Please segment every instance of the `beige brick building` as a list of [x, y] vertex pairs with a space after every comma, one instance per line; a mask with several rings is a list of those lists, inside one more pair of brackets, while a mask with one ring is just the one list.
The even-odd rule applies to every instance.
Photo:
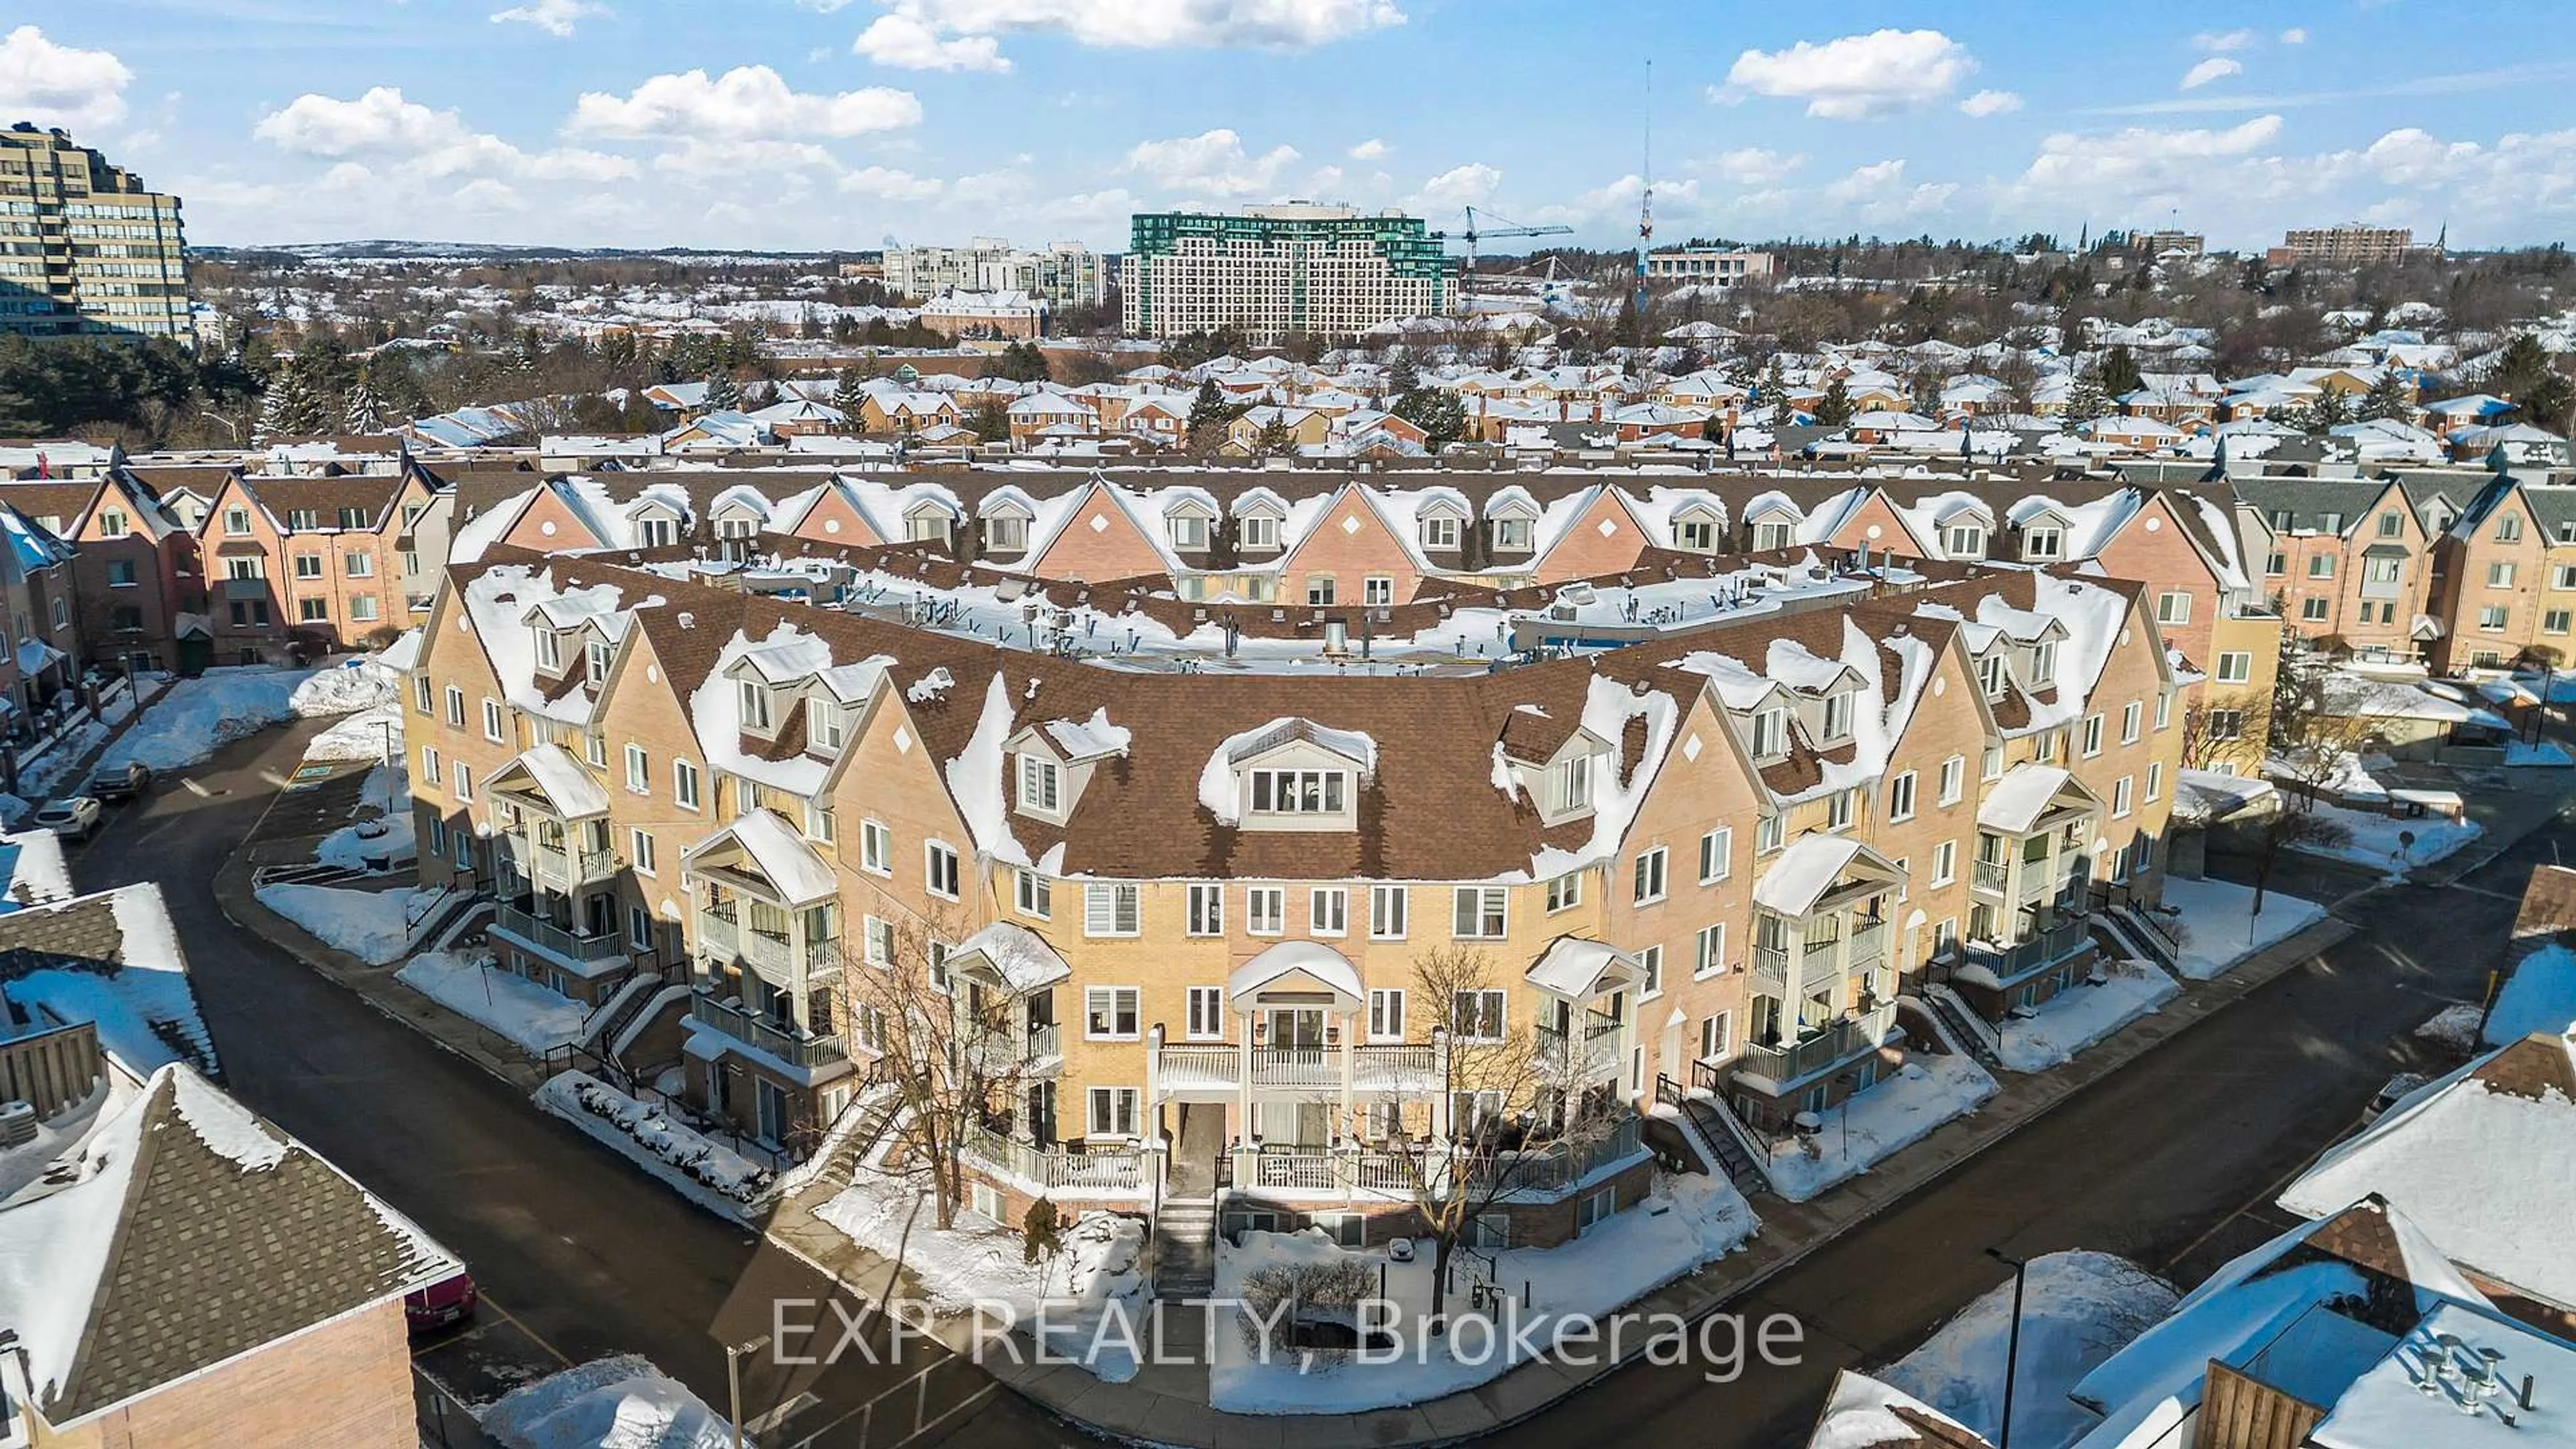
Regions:
[[[1512, 632], [1510, 611], [1474, 600], [1376, 605], [1367, 579], [1436, 579], [1423, 547], [1489, 524], [1471, 499], [1338, 488], [1292, 503], [1279, 568], [1307, 608], [1127, 604], [1076, 583], [1047, 590], [1052, 621], [955, 593], [925, 563], [887, 600], [884, 557], [818, 547], [800, 525], [836, 498], [873, 534], [930, 499], [919, 489], [841, 482], [785, 508], [753, 578], [802, 578], [792, 598], [743, 589], [683, 543], [722, 503], [641, 492], [681, 518], [659, 549], [578, 559], [511, 548], [525, 528], [612, 530], [596, 497], [545, 489], [462, 529], [480, 558], [451, 568], [410, 686], [408, 731], [425, 878], [493, 895], [492, 942], [508, 966], [610, 1011], [616, 1067], [641, 1081], [679, 1068], [690, 1106], [797, 1157], [881, 1074], [871, 972], [928, 972], [1005, 1069], [967, 1153], [987, 1210], [1009, 1222], [1030, 1196], [1121, 1205], [1214, 1193], [1246, 1221], [1317, 1220], [1376, 1235], [1402, 1215], [1385, 1154], [1393, 1133], [1451, 1135], [1497, 1111], [1610, 1124], [1514, 1200], [1497, 1238], [1552, 1242], [1637, 1199], [1648, 1161], [1634, 1107], [1698, 1085], [1758, 1144], [1946, 1038], [1899, 998], [1939, 983], [1990, 1014], [2044, 999], [2090, 969], [2096, 908], [2155, 897], [2178, 736], [2174, 684], [2142, 587], [2018, 570], [1950, 568], [1897, 590], [1826, 565], [1718, 561], [1625, 598], [1615, 578], [1532, 599], [1532, 628], [1615, 631], [1666, 607], [1695, 624], [1500, 672], [1451, 667], [1470, 642]], [[1098, 565], [1041, 537], [1056, 531], [1169, 563], [1168, 504], [1088, 484], [1023, 546], [1076, 577]], [[1256, 665], [1232, 674], [1085, 664], [1151, 620], [1181, 637], [1221, 607]], [[1533, 1042], [1550, 1073], [1525, 1101], [1448, 1092], [1461, 1056], [1493, 1040]], [[1596, 489], [1563, 500], [1580, 533], [1641, 556], [1659, 507]], [[1427, 1001], [1428, 959], [1463, 954], [1479, 964], [1476, 987]], [[1381, 656], [1320, 667], [1382, 613]], [[1454, 503], [1457, 529], [1419, 531]]]

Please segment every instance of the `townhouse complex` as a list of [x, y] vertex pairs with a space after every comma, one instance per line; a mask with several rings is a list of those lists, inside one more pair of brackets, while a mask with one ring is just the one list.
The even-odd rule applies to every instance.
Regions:
[[1078, 243], [1060, 242], [1041, 250], [1011, 247], [1004, 239], [978, 237], [962, 247], [891, 247], [882, 258], [884, 284], [898, 297], [924, 302], [948, 293], [1021, 293], [1059, 307], [1095, 306], [1105, 302], [1112, 273], [1105, 258]]
[[1138, 213], [1132, 220], [1132, 249], [1120, 261], [1124, 328], [1132, 336], [1169, 337], [1219, 328], [1234, 328], [1255, 342], [1272, 342], [1291, 332], [1348, 337], [1400, 318], [1438, 316], [1451, 306], [1451, 271], [1441, 243], [1418, 217], [1301, 202], [1243, 208], [1239, 213]]
[[21, 122], [0, 133], [0, 332], [41, 337], [110, 333], [183, 339], [192, 333], [179, 197], [151, 192], [137, 175], [108, 163], [97, 151], [77, 145], [62, 131]]

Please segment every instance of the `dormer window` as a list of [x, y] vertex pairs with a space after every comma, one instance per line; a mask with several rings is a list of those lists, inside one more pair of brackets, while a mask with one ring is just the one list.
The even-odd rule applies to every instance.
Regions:
[[1976, 661], [1980, 687], [1988, 699], [2000, 699], [2005, 691], [2006, 675], [2004, 660], [2000, 655], [1991, 655]]
[[1172, 546], [1177, 549], [1196, 551], [1205, 549], [1208, 544], [1208, 520], [1196, 514], [1179, 514], [1167, 519]]
[[1704, 518], [1678, 522], [1675, 526], [1676, 545], [1680, 550], [1703, 553], [1714, 552], [1716, 547], [1716, 524]]
[[594, 639], [587, 642], [584, 649], [586, 675], [589, 685], [594, 688], [603, 686], [610, 667], [610, 647], [605, 641]]
[[369, 526], [368, 511], [362, 507], [343, 507], [338, 511], [339, 527], [348, 530], [363, 530]]
[[2060, 559], [2063, 552], [2063, 532], [2056, 527], [2034, 527], [2025, 531], [2023, 542], [2023, 554], [2025, 559], [2039, 561]]
[[129, 532], [128, 517], [123, 511], [108, 509], [99, 513], [98, 532], [102, 538], [122, 538]]
[[1267, 515], [1248, 515], [1239, 520], [1240, 548], [1249, 551], [1275, 551], [1280, 545], [1280, 519]]
[[1792, 525], [1786, 522], [1762, 522], [1755, 525], [1753, 530], [1754, 548], [1758, 551], [1778, 550], [1790, 547], [1793, 541]]
[[2034, 688], [2047, 688], [2053, 684], [2056, 644], [2052, 641], [2042, 641], [2033, 645], [2031, 651], [2031, 680]]
[[539, 668], [546, 673], [553, 674], [562, 671], [560, 635], [550, 630], [537, 630], [534, 637], [536, 658]]
[[1771, 759], [1785, 754], [1787, 749], [1787, 713], [1785, 709], [1775, 707], [1757, 711], [1752, 720], [1752, 752], [1757, 761]]
[[766, 684], [755, 680], [737, 680], [742, 724], [744, 729], [761, 734], [769, 733], [774, 727], [772, 709], [771, 691]]
[[677, 536], [676, 520], [664, 515], [648, 515], [637, 520], [638, 538], [642, 546], [652, 548], [667, 547], [676, 542]]
[[807, 704], [807, 728], [809, 752], [835, 756], [845, 745], [846, 727], [840, 707], [826, 701], [812, 701]]
[[1848, 690], [1826, 696], [1823, 703], [1822, 738], [1829, 742], [1839, 741], [1849, 736], [1852, 724], [1854, 697]]
[[1060, 769], [1056, 762], [1031, 754], [1022, 754], [1019, 761], [1018, 795], [1021, 808], [1052, 815], [1059, 809], [1060, 793]]
[[1532, 520], [1521, 518], [1498, 518], [1491, 521], [1492, 545], [1495, 550], [1505, 552], [1526, 552], [1534, 547], [1534, 533]]
[[1319, 770], [1255, 770], [1249, 772], [1252, 798], [1251, 809], [1254, 814], [1277, 815], [1340, 814], [1345, 810], [1348, 775], [1345, 771]]
[[1418, 534], [1422, 547], [1429, 549], [1455, 549], [1459, 546], [1460, 530], [1458, 518], [1444, 517], [1424, 517], [1418, 521]]
[[746, 515], [738, 515], [717, 520], [717, 536], [721, 541], [749, 541], [757, 537], [759, 519]]
[[1981, 558], [1985, 555], [1986, 541], [1985, 529], [1975, 524], [1959, 524], [1948, 527], [1944, 532], [1944, 550], [1952, 558]]
[[302, 531], [318, 529], [320, 516], [319, 509], [300, 508], [289, 510], [287, 523], [290, 531]]
[[1564, 815], [1590, 810], [1592, 802], [1594, 757], [1588, 753], [1578, 753], [1560, 762], [1553, 772], [1556, 814]]

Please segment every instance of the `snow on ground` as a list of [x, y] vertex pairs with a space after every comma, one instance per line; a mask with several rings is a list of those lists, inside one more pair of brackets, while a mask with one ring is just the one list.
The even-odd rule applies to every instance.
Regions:
[[498, 968], [489, 953], [430, 952], [416, 956], [395, 975], [407, 986], [511, 1040], [531, 1057], [541, 1057], [549, 1050], [578, 1039], [587, 1008], [525, 978]]
[[389, 869], [417, 859], [416, 823], [408, 811], [379, 819], [342, 828], [325, 837], [316, 850], [316, 860], [321, 864], [362, 871], [370, 870], [369, 860], [387, 861]]
[[[1049, 1328], [1048, 1354], [1075, 1360], [1105, 1382], [1127, 1382], [1138, 1368], [1125, 1340], [1142, 1340], [1148, 1329], [1149, 1290], [1143, 1275], [1144, 1223], [1142, 1218], [1095, 1211], [1085, 1213], [1063, 1232], [1064, 1249], [1051, 1262], [1028, 1264], [1022, 1235], [962, 1211], [949, 1231], [936, 1228], [936, 1209], [928, 1182], [862, 1170], [852, 1184], [816, 1210], [816, 1216], [881, 1258], [898, 1261], [918, 1282], [935, 1313], [969, 1313], [978, 1304], [1009, 1303], [1014, 1322], [1027, 1328], [1043, 1301]], [[985, 1309], [987, 1322], [999, 1321], [998, 1308]]]
[[2325, 916], [2324, 908], [2315, 903], [2275, 891], [2266, 893], [2259, 917], [2252, 912], [2254, 893], [2250, 887], [2212, 879], [2192, 880], [2168, 875], [2163, 885], [2163, 904], [2180, 912], [2164, 917], [2182, 938], [2177, 970], [2191, 980], [2210, 980], [2240, 960]]
[[2509, 767], [2540, 766], [2565, 766], [2576, 762], [2563, 747], [2554, 742], [2544, 741], [2536, 745], [2525, 741], [2516, 740], [2508, 743], [2505, 764]]
[[734, 1442], [727, 1422], [715, 1411], [639, 1355], [602, 1358], [520, 1387], [480, 1412], [481, 1429], [505, 1449], [727, 1449]]
[[642, 1102], [580, 1071], [565, 1071], [544, 1082], [531, 1097], [539, 1109], [567, 1121], [610, 1148], [621, 1153], [702, 1207], [730, 1219], [744, 1220], [744, 1206], [767, 1187], [772, 1176], [768, 1169], [674, 1119], [665, 1107]]
[[403, 954], [411, 943], [407, 913], [427, 892], [418, 888], [377, 892], [298, 884], [275, 884], [259, 887], [255, 895], [263, 905], [292, 921], [323, 942], [375, 965], [387, 964]]
[[[2455, 821], [2435, 816], [2404, 819], [2321, 804], [2313, 806], [2314, 813], [2342, 824], [2353, 833], [2349, 844], [2332, 847], [2293, 842], [2292, 849], [2384, 870], [2390, 880], [2401, 879], [2407, 868], [2437, 861], [2454, 853], [2485, 832], [2475, 820]], [[2412, 845], [2401, 842], [2404, 835], [2412, 835]]]
[[[2026, 1449], [2064, 1449], [2100, 1420], [2071, 1402], [2066, 1395], [2084, 1376], [2170, 1312], [2178, 1300], [2173, 1288], [2124, 1259], [2095, 1251], [2052, 1253], [2030, 1261], [2025, 1278], [2015, 1378], [2011, 1442]], [[2012, 1324], [2014, 1286], [2009, 1281], [1976, 1299], [1910, 1355], [1875, 1376], [1994, 1441], [1999, 1436], [2006, 1351]]]
[[[47, 746], [42, 754], [22, 767], [20, 789], [34, 799], [65, 792], [80, 783], [76, 768], [113, 728], [133, 714], [139, 697], [136, 687], [128, 687], [102, 707], [98, 719], [84, 719], [79, 725]], [[140, 688], [157, 688], [157, 676], [150, 681], [138, 681]]]
[[1765, 1169], [1777, 1192], [1793, 1201], [1805, 1201], [1917, 1141], [1945, 1123], [1967, 1113], [1999, 1089], [1995, 1079], [1964, 1054], [1918, 1054], [1892, 1077], [1821, 1113], [1822, 1128], [1812, 1136], [1791, 1139], [1772, 1149]]
[[2032, 1019], [2008, 1018], [2000, 1030], [1999, 1060], [2007, 1069], [2019, 1072], [2038, 1072], [2069, 1061], [2075, 1053], [2156, 1009], [2180, 989], [2174, 979], [2149, 961], [2105, 961], [2101, 983], [2081, 982], [2039, 1006]]
[[391, 707], [397, 703], [398, 676], [371, 656], [363, 656], [310, 671], [287, 700], [291, 713], [299, 717], [323, 717]]
[[2478, 1050], [2482, 1011], [2476, 1003], [2460, 1002], [2446, 1006], [2414, 1030], [2414, 1037], [2447, 1047], [2463, 1055]]
[[[181, 768], [202, 761], [223, 745], [290, 718], [338, 715], [394, 704], [397, 676], [366, 658], [316, 669], [296, 670], [246, 666], [209, 669], [200, 677], [178, 681], [103, 758], [113, 763], [132, 758], [156, 770]], [[380, 738], [364, 754], [381, 752]]]
[[2553, 1036], [2565, 1035], [2576, 1020], [2576, 950], [2553, 943], [2523, 958], [2498, 994], [2483, 1030], [2486, 1043], [2504, 1046], [2536, 1031]]
[[[1295, 1234], [1247, 1232], [1240, 1247], [1218, 1239], [1215, 1298], [1244, 1300], [1251, 1275], [1277, 1265], [1353, 1263], [1372, 1278], [1383, 1265], [1386, 1297], [1400, 1307], [1394, 1330], [1402, 1355], [1393, 1363], [1305, 1363], [1295, 1349], [1273, 1348], [1266, 1361], [1235, 1315], [1211, 1326], [1209, 1385], [1213, 1407], [1230, 1412], [1269, 1414], [1351, 1412], [1426, 1401], [1487, 1382], [1514, 1365], [1508, 1332], [1489, 1335], [1481, 1324], [1454, 1320], [1471, 1312], [1466, 1265], [1452, 1264], [1458, 1287], [1443, 1305], [1454, 1321], [1448, 1334], [1428, 1339], [1418, 1325], [1430, 1311], [1434, 1252], [1430, 1239], [1417, 1240], [1411, 1263], [1393, 1263], [1383, 1250], [1347, 1251], [1313, 1230]], [[1757, 1223], [1744, 1199], [1720, 1177], [1689, 1174], [1659, 1179], [1654, 1194], [1558, 1248], [1507, 1250], [1498, 1256], [1495, 1283], [1516, 1301], [1528, 1301], [1520, 1324], [1537, 1314], [1549, 1316], [1536, 1341], [1544, 1348], [1558, 1316], [1606, 1314], [1732, 1251], [1749, 1237]]]
[[304, 757], [309, 760], [329, 762], [356, 760], [402, 759], [404, 753], [402, 712], [398, 705], [387, 704], [354, 713], [323, 730], [310, 741]]

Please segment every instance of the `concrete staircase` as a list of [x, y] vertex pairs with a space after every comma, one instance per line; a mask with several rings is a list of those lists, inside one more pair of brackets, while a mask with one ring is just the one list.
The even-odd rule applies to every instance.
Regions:
[[1156, 1296], [1171, 1300], [1207, 1297], [1213, 1290], [1215, 1203], [1207, 1199], [1165, 1200], [1155, 1225], [1154, 1240]]

